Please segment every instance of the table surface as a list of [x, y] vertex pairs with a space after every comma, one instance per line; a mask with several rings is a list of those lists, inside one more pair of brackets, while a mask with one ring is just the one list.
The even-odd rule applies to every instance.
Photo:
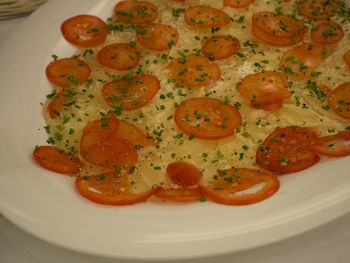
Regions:
[[[266, 263], [322, 263], [326, 262], [345, 263], [350, 263], [350, 214], [346, 214], [338, 219], [320, 227], [290, 239], [274, 244], [242, 252], [221, 256], [203, 259], [190, 260], [180, 261], [186, 263], [211, 263], [215, 262]], [[95, 257], [60, 248], [38, 239], [28, 234], [15, 226], [4, 218], [0, 218], [0, 263], [62, 263], [111, 263], [136, 262], [134, 261], [118, 260]], [[0, 21], [0, 43], [25, 19], [25, 17], [6, 21]]]

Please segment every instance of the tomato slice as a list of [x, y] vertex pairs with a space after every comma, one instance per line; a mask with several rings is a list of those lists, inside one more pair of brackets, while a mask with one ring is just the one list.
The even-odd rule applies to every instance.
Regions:
[[134, 146], [127, 140], [113, 136], [107, 140], [101, 143], [92, 145], [86, 150], [82, 154], [83, 158], [89, 162], [95, 165], [102, 167], [113, 169], [120, 167], [128, 171], [132, 167], [137, 163], [138, 159], [138, 155], [136, 151]]
[[283, 55], [280, 62], [280, 67], [281, 65], [283, 71], [289, 76], [293, 77], [297, 79], [312, 79], [316, 77], [315, 71], [318, 65], [320, 64], [321, 60], [325, 58], [327, 54], [327, 52], [324, 46], [320, 44], [316, 43], [307, 43], [292, 48], [286, 51]]
[[218, 65], [213, 62], [208, 58], [203, 56], [197, 56], [193, 54], [184, 57], [179, 58], [171, 62], [167, 68], [170, 72], [171, 76], [176, 80], [178, 86], [189, 88], [198, 88], [210, 85], [216, 82], [220, 79], [221, 75], [220, 69]]
[[279, 110], [282, 106], [283, 100], [287, 99], [291, 97], [291, 93], [286, 87], [286, 78], [283, 73], [268, 71], [248, 75], [244, 78], [239, 86], [238, 90], [243, 97], [250, 100], [251, 105], [253, 108], [262, 109], [266, 111], [272, 111]]
[[328, 97], [328, 103], [335, 113], [344, 118], [349, 119], [350, 119], [350, 82], [346, 82], [341, 84], [338, 87], [332, 91]]
[[227, 25], [230, 21], [230, 17], [224, 12], [215, 8], [214, 8], [207, 6], [194, 6], [187, 8], [184, 14], [184, 17], [187, 24], [194, 27], [199, 28], [214, 28], [221, 27]]
[[155, 142], [154, 138], [148, 135], [147, 135], [140, 129], [136, 126], [123, 120], [119, 121], [119, 126], [114, 136], [118, 137], [119, 138], [127, 140], [132, 144], [133, 144], [136, 149], [139, 149], [150, 146], [155, 146]]
[[53, 84], [64, 88], [68, 88], [84, 84], [88, 79], [90, 75], [91, 71], [89, 66], [83, 61], [79, 59], [75, 58], [64, 58], [50, 63], [46, 68], [46, 75], [49, 81]]
[[223, 4], [224, 6], [228, 6], [234, 8], [243, 8], [248, 6], [254, 2], [256, 0], [223, 0]]
[[76, 188], [79, 194], [91, 201], [99, 204], [119, 206], [126, 205], [130, 205], [138, 203], [144, 202], [160, 189], [156, 188], [148, 191], [139, 193], [132, 193], [128, 188], [125, 177], [125, 174], [121, 175], [121, 174], [106, 173], [106, 174], [82, 177], [76, 179]]
[[312, 128], [293, 126], [282, 128], [280, 128], [271, 133], [258, 148], [256, 155], [256, 159], [259, 165], [268, 171], [280, 173], [291, 173], [300, 171], [308, 168], [315, 164], [319, 161], [319, 156], [309, 150], [310, 145], [318, 143], [319, 138]]
[[337, 43], [343, 38], [344, 34], [342, 27], [338, 24], [334, 22], [322, 22], [314, 27], [311, 31], [311, 37], [312, 41], [317, 43], [324, 44], [333, 44]]
[[343, 59], [346, 63], [349, 69], [350, 69], [350, 50], [349, 50], [344, 54]]
[[[256, 203], [264, 200], [276, 193], [280, 186], [279, 181], [275, 175], [269, 173], [256, 171], [256, 170], [241, 168], [236, 169], [232, 168], [224, 171], [220, 171], [218, 176], [207, 186], [200, 186], [200, 190], [203, 196], [217, 203], [228, 205], [247, 205]], [[253, 193], [239, 193], [261, 183], [265, 183], [262, 188]]]
[[154, 196], [163, 200], [167, 200], [168, 201], [184, 203], [185, 202], [192, 202], [199, 201], [201, 197], [201, 194], [198, 187], [196, 188], [190, 188], [170, 189], [165, 189], [161, 187], [160, 186], [160, 190], [155, 193]]
[[314, 20], [323, 20], [328, 18], [336, 14], [338, 9], [338, 5], [337, 0], [299, 0], [297, 4], [297, 10], [298, 8], [300, 14], [305, 17]]
[[109, 117], [102, 120], [98, 120], [90, 121], [86, 124], [83, 130], [80, 142], [80, 153], [84, 156], [89, 147], [95, 144], [101, 144], [106, 141], [114, 135], [115, 135], [118, 129], [119, 125], [119, 121], [114, 115], [110, 115]]
[[69, 99], [68, 99], [66, 91], [62, 91], [55, 95], [47, 107], [47, 110], [49, 114], [52, 119], [55, 119], [60, 116], [61, 113], [64, 107], [64, 105], [68, 103]]
[[79, 159], [65, 152], [54, 146], [41, 146], [36, 148], [33, 152], [33, 156], [36, 162], [42, 167], [48, 170], [59, 173], [67, 175], [79, 175], [81, 168], [81, 163]]
[[157, 18], [158, 14], [158, 10], [157, 6], [149, 2], [145, 1], [132, 1], [126, 0], [128, 1], [122, 1], [117, 4], [114, 9], [114, 13], [119, 20], [124, 23], [137, 24], [146, 24], [152, 22]]
[[252, 15], [252, 32], [256, 37], [262, 41], [271, 45], [278, 46], [283, 46], [294, 45], [298, 43], [303, 40], [304, 36], [307, 31], [307, 29], [303, 22], [297, 20], [287, 15], [282, 14], [280, 15], [270, 12], [259, 12]]
[[239, 40], [229, 35], [221, 35], [219, 36], [213, 36], [210, 38], [203, 44], [202, 49], [203, 54], [208, 57], [212, 59], [218, 60], [223, 59], [230, 57], [240, 50], [240, 44]]
[[174, 183], [179, 185], [185, 188], [186, 187], [194, 186], [198, 184], [202, 176], [200, 172], [197, 167], [189, 163], [185, 162], [175, 162], [168, 164], [168, 165], [166, 170], [168, 178]]
[[178, 31], [174, 28], [168, 25], [162, 24], [150, 24], [140, 29], [139, 29], [137, 34], [137, 38], [141, 45], [148, 49], [155, 51], [163, 51], [169, 49], [177, 44], [179, 36]]
[[184, 133], [201, 139], [210, 140], [215, 140], [225, 138], [233, 135], [237, 127], [240, 125], [242, 121], [240, 113], [231, 105], [217, 99], [211, 98], [192, 98], [183, 102], [177, 107], [174, 118], [177, 125]]
[[127, 79], [122, 79], [118, 81], [113, 81], [108, 83], [103, 86], [102, 90], [102, 94], [105, 100], [111, 107], [116, 108], [120, 108], [124, 110], [131, 110], [142, 107], [151, 101], [156, 94], [160, 88], [160, 83], [158, 79], [153, 75], [145, 74], [140, 76]]
[[319, 144], [311, 145], [309, 149], [317, 154], [333, 157], [341, 157], [345, 156], [350, 155], [350, 144], [345, 142], [350, 140], [350, 130], [345, 130], [347, 131], [341, 131], [337, 134], [323, 137], [320, 138], [320, 140]]
[[71, 18], [65, 21], [61, 26], [61, 31], [64, 38], [70, 43], [76, 46], [84, 48], [94, 47], [100, 45], [104, 43], [106, 38], [109, 33], [109, 29], [105, 22], [99, 18], [95, 16], [89, 15], [79, 15]]
[[115, 70], [126, 71], [134, 69], [138, 65], [140, 60], [140, 56], [138, 50], [130, 44], [122, 43], [111, 44], [106, 46], [98, 52], [97, 57], [98, 62], [104, 66], [111, 69]]

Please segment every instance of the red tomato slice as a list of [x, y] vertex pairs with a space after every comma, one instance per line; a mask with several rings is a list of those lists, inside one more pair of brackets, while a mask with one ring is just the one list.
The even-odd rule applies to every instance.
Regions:
[[147, 135], [140, 129], [134, 125], [125, 121], [121, 120], [119, 123], [119, 126], [115, 135], [116, 137], [127, 140], [131, 143], [133, 144], [136, 149], [142, 148], [150, 146], [155, 146], [155, 141], [151, 136]]
[[297, 9], [301, 15], [307, 18], [315, 20], [323, 20], [328, 18], [336, 14], [338, 9], [338, 5], [337, 0], [299, 0], [297, 4]]
[[125, 175], [116, 174], [110, 173], [98, 175], [81, 178], [81, 177], [76, 179], [76, 188], [79, 194], [91, 201], [99, 204], [120, 206], [123, 205], [130, 205], [138, 203], [144, 202], [160, 189], [156, 188], [145, 192], [139, 193], [133, 193], [129, 191], [128, 187], [123, 178]]
[[137, 163], [138, 159], [138, 155], [136, 151], [134, 146], [127, 140], [113, 136], [107, 140], [101, 143], [92, 145], [86, 150], [82, 154], [83, 158], [89, 162], [95, 165], [107, 168], [113, 169], [118, 166], [124, 169], [128, 170]]
[[181, 103], [177, 108], [174, 117], [177, 126], [187, 135], [192, 135], [197, 138], [208, 140], [215, 140], [225, 138], [233, 135], [236, 129], [241, 123], [242, 121], [240, 113], [231, 105], [217, 99], [211, 98], [192, 98]]
[[104, 47], [97, 55], [97, 59], [99, 63], [108, 68], [115, 70], [126, 71], [134, 69], [138, 65], [140, 60], [140, 56], [138, 50], [130, 44], [122, 43], [116, 43]]
[[334, 135], [327, 136], [323, 137], [320, 138], [320, 140], [319, 144], [311, 145], [309, 149], [317, 154], [334, 157], [341, 157], [345, 156], [350, 155], [350, 144], [345, 142], [350, 140], [350, 130], [345, 130], [347, 131], [342, 131]]
[[[203, 196], [217, 203], [228, 205], [247, 205], [256, 203], [264, 200], [276, 193], [280, 186], [279, 181], [275, 175], [268, 173], [249, 169], [241, 168], [237, 169], [234, 168], [226, 170], [220, 172], [218, 177], [207, 186], [200, 186], [200, 190]], [[242, 191], [250, 188], [261, 183], [265, 183], [262, 188], [253, 193], [246, 193], [236, 194]]]
[[344, 54], [343, 59], [346, 63], [349, 69], [350, 69], [350, 50], [349, 50]]
[[163, 200], [167, 200], [168, 201], [184, 203], [185, 202], [192, 202], [199, 201], [201, 197], [201, 194], [198, 187], [196, 188], [191, 188], [171, 189], [165, 189], [159, 186], [160, 190], [155, 193], [154, 196]]
[[350, 82], [346, 82], [341, 84], [338, 87], [332, 91], [328, 97], [328, 102], [330, 106], [334, 111], [335, 113], [344, 118], [349, 119], [350, 119]]
[[76, 46], [84, 48], [94, 47], [100, 45], [104, 43], [106, 38], [109, 33], [109, 29], [105, 22], [99, 18], [95, 16], [89, 15], [79, 15], [71, 18], [65, 21], [61, 26], [61, 31], [64, 38], [70, 43]]
[[218, 60], [223, 59], [230, 57], [240, 50], [240, 44], [239, 40], [229, 35], [221, 35], [219, 36], [214, 36], [210, 38], [206, 41], [202, 47], [202, 51], [204, 55], [212, 59]]
[[111, 107], [116, 108], [120, 108], [124, 110], [131, 110], [142, 107], [152, 100], [160, 88], [160, 82], [154, 75], [146, 74], [130, 79], [122, 79], [118, 81], [113, 81], [108, 83], [103, 86], [102, 90], [102, 94], [105, 100]]
[[61, 92], [54, 96], [50, 103], [48, 104], [47, 109], [47, 110], [49, 114], [52, 119], [55, 119], [60, 116], [61, 113], [64, 107], [64, 104], [67, 104], [69, 100], [67, 96], [65, 91], [61, 91]]
[[114, 11], [115, 15], [120, 21], [124, 23], [139, 24], [144, 24], [152, 22], [157, 18], [158, 14], [158, 7], [153, 4], [149, 2], [145, 1], [122, 1], [115, 5]]
[[283, 100], [287, 99], [291, 97], [291, 93], [286, 87], [286, 78], [283, 73], [268, 71], [247, 75], [242, 81], [238, 89], [240, 93], [244, 98], [249, 99], [253, 108], [262, 109], [266, 111], [272, 111], [279, 110], [282, 106]]
[[254, 2], [256, 0], [223, 0], [223, 4], [224, 6], [228, 6], [234, 8], [243, 8], [248, 6]]
[[54, 146], [41, 146], [36, 148], [33, 152], [33, 156], [36, 162], [42, 167], [48, 170], [59, 173], [69, 175], [79, 175], [81, 168], [81, 164], [79, 159], [65, 152]]
[[230, 22], [230, 18], [227, 14], [220, 10], [207, 6], [193, 6], [188, 8], [187, 8], [184, 14], [184, 17], [187, 24], [194, 27], [199, 28], [214, 28], [221, 27], [226, 25]]
[[179, 35], [178, 31], [174, 28], [168, 25], [162, 24], [152, 24], [145, 26], [142, 30], [138, 30], [137, 38], [141, 45], [148, 49], [155, 51], [163, 51], [171, 48], [171, 47], [176, 45], [178, 41]]
[[308, 168], [315, 164], [319, 161], [319, 156], [309, 150], [310, 145], [318, 143], [319, 138], [312, 128], [293, 126], [282, 128], [280, 128], [271, 133], [258, 148], [256, 155], [256, 159], [259, 165], [268, 171], [280, 173], [291, 173], [300, 171]]
[[179, 185], [185, 188], [188, 187], [193, 186], [198, 184], [202, 176], [198, 168], [191, 164], [186, 162], [176, 162], [168, 164], [168, 165], [166, 170], [168, 178], [174, 183]]
[[171, 62], [167, 68], [170, 70], [170, 73], [173, 78], [176, 79], [178, 85], [183, 87], [190, 88], [197, 88], [207, 86], [212, 84], [216, 82], [220, 79], [221, 75], [220, 69], [218, 65], [213, 62], [211, 62], [209, 58], [202, 56], [198, 56], [191, 54], [185, 58], [181, 57]]
[[90, 75], [91, 71], [89, 66], [83, 61], [79, 59], [75, 58], [65, 58], [50, 63], [46, 68], [46, 75], [49, 81], [53, 84], [64, 88], [68, 88], [84, 84], [88, 79]]
[[119, 125], [119, 121], [114, 115], [110, 115], [109, 117], [103, 120], [96, 120], [88, 122], [83, 129], [82, 137], [80, 141], [80, 151], [83, 157], [84, 156], [89, 147], [95, 144], [102, 144], [114, 135], [115, 135], [118, 129]]
[[297, 79], [311, 79], [316, 77], [317, 75], [314, 74], [317, 67], [320, 63], [322, 59], [326, 58], [327, 52], [324, 46], [320, 44], [316, 43], [307, 43], [302, 45], [294, 47], [286, 51], [283, 55], [281, 59], [280, 64], [284, 73]]
[[307, 30], [303, 22], [298, 21], [287, 15], [278, 15], [274, 13], [270, 12], [257, 12], [252, 17], [252, 32], [256, 37], [262, 41], [271, 45], [279, 46], [283, 46], [294, 45], [302, 41]]
[[312, 41], [317, 43], [324, 44], [333, 44], [337, 43], [343, 38], [344, 34], [342, 27], [338, 24], [334, 22], [322, 22], [314, 27], [311, 31], [311, 37]]

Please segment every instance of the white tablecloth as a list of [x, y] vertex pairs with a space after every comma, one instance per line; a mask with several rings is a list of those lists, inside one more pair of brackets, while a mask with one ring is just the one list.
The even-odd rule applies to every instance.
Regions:
[[[230, 262], [251, 263], [350, 263], [350, 214], [348, 214], [328, 224], [293, 238], [271, 245], [243, 252], [217, 257], [202, 259], [181, 261], [188, 263], [226, 263]], [[4, 218], [0, 218], [0, 263], [107, 263], [122, 263], [131, 261], [108, 259], [90, 256], [81, 254], [51, 245], [32, 236], [19, 229]], [[7, 35], [17, 27], [26, 18], [14, 19], [16, 20], [0, 21], [0, 43], [5, 39]]]

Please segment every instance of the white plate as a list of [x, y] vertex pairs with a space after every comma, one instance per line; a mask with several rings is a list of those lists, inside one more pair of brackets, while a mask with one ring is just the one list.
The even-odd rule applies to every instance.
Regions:
[[116, 1], [76, 0], [51, 1], [31, 16], [5, 43], [0, 52], [0, 118], [1, 122], [0, 135], [0, 178], [0, 211], [15, 224], [36, 236], [60, 246], [86, 253], [113, 257], [147, 259], [183, 258], [200, 257], [243, 250], [278, 241], [305, 231], [320, 225], [350, 211], [350, 193], [349, 158], [333, 159], [321, 162], [312, 168], [298, 174], [281, 177], [281, 189], [277, 194], [265, 201], [251, 206], [237, 207], [224, 206], [208, 202], [183, 205], [164, 205], [149, 203], [127, 207], [107, 207], [94, 204], [80, 197], [74, 190], [74, 179], [49, 172], [36, 166], [32, 161], [31, 154], [35, 146], [45, 143], [46, 133], [40, 127], [45, 126], [41, 113], [40, 102], [44, 101], [51, 88], [45, 77], [44, 70], [53, 53], [61, 57], [71, 55], [74, 50], [60, 35], [59, 26], [66, 18], [83, 13], [95, 14], [105, 19], [109, 16]]

